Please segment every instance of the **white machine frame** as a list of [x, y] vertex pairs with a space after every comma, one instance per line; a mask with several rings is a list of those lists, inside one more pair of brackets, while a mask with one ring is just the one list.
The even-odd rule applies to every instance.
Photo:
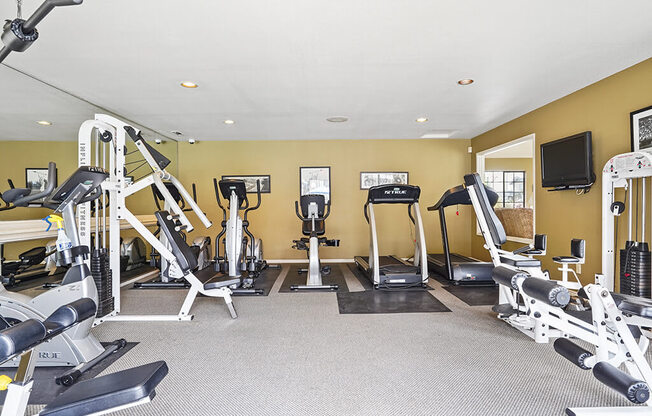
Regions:
[[[179, 181], [170, 173], [160, 168], [142, 141], [135, 141], [136, 146], [153, 172], [133, 183], [124, 176], [125, 156], [124, 150], [128, 136], [124, 127], [131, 127], [139, 134], [138, 129], [112, 116], [97, 113], [94, 119], [83, 122], [79, 131], [79, 166], [89, 165], [91, 161], [92, 134], [95, 129], [101, 134], [110, 133], [112, 142], [110, 146], [109, 165], [110, 178], [103, 184], [103, 189], [109, 193], [109, 244], [110, 266], [113, 275], [112, 288], [114, 299], [114, 311], [103, 317], [96, 319], [94, 325], [109, 321], [190, 321], [194, 317], [189, 313], [197, 294], [224, 298], [232, 317], [237, 317], [232, 301], [230, 288], [222, 287], [206, 290], [202, 282], [190, 272], [183, 277], [191, 284], [187, 295], [177, 315], [129, 315], [121, 314], [122, 309], [120, 291], [120, 221], [125, 220], [174, 267], [178, 265], [175, 255], [127, 208], [126, 198], [154, 184], [168, 203], [171, 210], [186, 231], [193, 231], [193, 226], [175, 201], [162, 181], [172, 182], [206, 228], [209, 228], [212, 224]], [[79, 233], [82, 245], [90, 246], [91, 226], [91, 214], [90, 203], [78, 206]]]
[[[645, 151], [636, 151], [617, 155], [609, 159], [604, 166], [602, 174], [602, 274], [596, 275], [596, 282], [611, 291], [614, 291], [615, 279], [614, 273], [615, 253], [614, 249], [615, 243], [615, 226], [616, 216], [611, 211], [611, 205], [615, 201], [614, 197], [616, 189], [621, 188], [632, 190], [633, 179], [642, 178], [642, 190], [641, 241], [645, 241], [646, 219], [646, 179], [652, 176], [652, 153]], [[628, 240], [632, 240], [632, 219], [633, 197], [628, 199]]]
[[[499, 284], [501, 297], [511, 295], [517, 290], [523, 298], [523, 305], [514, 304], [522, 313], [522, 323], [529, 323], [529, 327], [517, 325], [521, 322], [513, 319], [504, 319], [523, 332], [531, 336], [538, 342], [546, 342], [551, 338], [577, 338], [595, 346], [595, 354], [592, 353], [582, 361], [586, 368], [592, 368], [599, 362], [607, 363], [616, 368], [624, 364], [629, 374], [633, 377], [646, 383], [648, 387], [652, 386], [652, 371], [645, 355], [650, 343], [645, 334], [640, 335], [638, 342], [628, 326], [647, 327], [652, 326], [652, 319], [621, 312], [608, 289], [597, 284], [590, 284], [583, 287], [591, 307], [591, 322], [587, 322], [567, 312], [561, 308], [536, 299], [529, 295], [523, 286], [526, 279], [537, 279], [544, 275], [539, 268], [514, 267], [501, 262], [501, 256], [514, 256], [514, 254], [500, 249], [495, 245], [485, 215], [476, 215], [485, 242], [485, 246], [490, 252], [495, 266], [515, 271], [525, 271], [511, 280], [511, 287]], [[652, 399], [647, 399], [645, 406], [633, 407], [597, 408], [567, 408], [567, 414], [576, 416], [625, 415], [651, 414]], [[475, 185], [467, 186], [476, 213], [483, 213]], [[556, 281], [557, 286], [563, 286], [562, 282]], [[541, 333], [540, 328], [545, 329], [545, 334]], [[530, 271], [539, 273], [529, 275]], [[511, 296], [510, 301], [516, 300]]]
[[[509, 324], [534, 340], [538, 343], [548, 343], [551, 338], [565, 336], [562, 332], [547, 325], [537, 325], [534, 319], [527, 315], [527, 309], [525, 305], [520, 305], [517, 298], [517, 294], [514, 289], [503, 285], [499, 285], [499, 305], [508, 304], [515, 310], [519, 310], [519, 314], [504, 315], [500, 314], [500, 318]], [[484, 246], [489, 252], [494, 266], [504, 266], [510, 268], [517, 269], [506, 265], [502, 262], [501, 257], [512, 258], [518, 258], [523, 257], [510, 251], [504, 250], [496, 246], [493, 241], [486, 218], [482, 215], [476, 215], [477, 221], [482, 235], [485, 240]], [[519, 267], [518, 269], [524, 271], [534, 277], [549, 280], [548, 275], [542, 271], [540, 267]], [[475, 212], [482, 212], [482, 210], [474, 185], [467, 188]]]

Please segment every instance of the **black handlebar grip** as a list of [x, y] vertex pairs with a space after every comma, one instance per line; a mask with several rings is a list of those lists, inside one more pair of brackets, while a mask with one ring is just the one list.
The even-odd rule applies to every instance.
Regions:
[[566, 287], [560, 285], [555, 281], [538, 278], [528, 278], [522, 284], [523, 292], [527, 295], [551, 306], [564, 308], [570, 301], [570, 293]]
[[511, 287], [512, 289], [519, 290], [518, 281], [521, 280], [526, 280], [530, 278], [530, 276], [528, 273], [518, 270], [511, 269], [503, 266], [499, 266], [494, 268], [492, 273], [492, 277], [495, 282], [504, 286]]
[[593, 356], [590, 352], [579, 346], [566, 338], [557, 338], [554, 343], [553, 346], [556, 352], [580, 368], [586, 370], [591, 368], [585, 364], [585, 360]]
[[649, 399], [650, 393], [648, 385], [643, 381], [635, 379], [630, 375], [622, 371], [610, 364], [605, 362], [598, 362], [593, 368], [593, 375], [601, 382], [624, 396], [633, 403], [638, 404], [643, 404]]

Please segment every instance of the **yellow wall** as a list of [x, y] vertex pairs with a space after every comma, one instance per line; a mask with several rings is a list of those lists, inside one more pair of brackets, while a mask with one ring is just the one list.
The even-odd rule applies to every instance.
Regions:
[[533, 194], [533, 166], [531, 158], [485, 158], [485, 171], [525, 171], [525, 195], [526, 207], [532, 208], [534, 203]]
[[[369, 230], [362, 214], [367, 192], [360, 189], [360, 171], [409, 171], [409, 183], [421, 186], [421, 213], [423, 218], [429, 252], [441, 252], [441, 238], [437, 215], [426, 210], [427, 206], [434, 204], [445, 190], [462, 182], [463, 174], [470, 170], [469, 140], [333, 140], [329, 141], [201, 141], [193, 145], [179, 143], [180, 179], [188, 189], [193, 181], [197, 186], [199, 204], [214, 224], [208, 233], [196, 219], [191, 219], [198, 229], [193, 235], [209, 235], [214, 238], [219, 230], [222, 215], [216, 203], [212, 182], [213, 176], [219, 179], [222, 175], [271, 174], [271, 194], [263, 194], [261, 208], [250, 214], [251, 231], [264, 242], [265, 257], [270, 259], [305, 258], [306, 253], [291, 249], [292, 240], [301, 237], [301, 224], [294, 212], [294, 201], [299, 199], [299, 166], [331, 166], [332, 213], [326, 222], [326, 237], [341, 239], [341, 247], [324, 247], [319, 251], [322, 258], [350, 258], [368, 253]], [[381, 253], [412, 256], [411, 229], [405, 206], [379, 206], [376, 212]], [[449, 227], [452, 248], [457, 252], [470, 254], [470, 210], [463, 206], [460, 217], [451, 216]]]
[[[596, 272], [601, 272], [601, 168], [612, 155], [630, 151], [630, 137], [629, 116], [630, 112], [652, 105], [652, 58], [636, 65], [529, 113], [488, 132], [472, 139], [473, 151], [478, 152], [532, 133], [536, 134], [536, 176], [540, 179], [539, 150], [540, 144], [587, 130], [593, 131], [593, 159], [597, 180], [590, 193], [578, 196], [574, 191], [549, 192], [538, 185], [536, 191], [536, 232], [548, 234], [548, 256], [543, 265], [553, 271], [557, 268], [549, 259], [553, 255], [569, 254], [570, 238], [585, 238], [587, 246], [587, 263], [582, 270], [582, 278], [585, 283], [592, 281]], [[486, 250], [482, 246], [482, 238], [473, 234], [473, 256], [488, 259]], [[559, 276], [556, 270], [552, 276]]]
[[[74, 171], [77, 167], [77, 141], [59, 141], [55, 142], [41, 141], [0, 141], [0, 193], [8, 189], [7, 179], [12, 179], [16, 187], [25, 187], [25, 168], [47, 168], [49, 162], [54, 161], [57, 166], [58, 185], [62, 184]], [[17, 208], [12, 210], [0, 211], [0, 221], [26, 219], [41, 219], [53, 211], [42, 208]], [[145, 190], [129, 198], [127, 202], [127, 207], [136, 214], [152, 214], [155, 208], [151, 191]], [[45, 244], [46, 240], [35, 240], [33, 241], [9, 243], [5, 245], [5, 258], [14, 259], [22, 252], [36, 246]], [[165, 142], [160, 145], [156, 145], [158, 150], [171, 160], [170, 171], [176, 173], [177, 144], [173, 142]], [[145, 168], [141, 168], [134, 172], [136, 179], [148, 172]], [[127, 231], [122, 234], [126, 236], [134, 235], [134, 231]], [[135, 160], [138, 155], [128, 156], [128, 160]], [[137, 167], [138, 163], [130, 166]]]

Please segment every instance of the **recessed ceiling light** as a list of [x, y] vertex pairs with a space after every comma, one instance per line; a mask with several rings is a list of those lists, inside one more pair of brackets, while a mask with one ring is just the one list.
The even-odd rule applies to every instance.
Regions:
[[469, 85], [473, 83], [475, 81], [472, 79], [461, 79], [463, 80], [459, 80], [458, 83], [460, 85]]
[[195, 83], [190, 81], [185, 81], [180, 84], [182, 87], [189, 88], [196, 88], [199, 86]]
[[188, 139], [189, 144], [195, 144], [196, 142], [196, 140], [194, 139]]
[[235, 121], [230, 119], [226, 119], [228, 120], [224, 120], [224, 124], [230, 125], [235, 124]]
[[428, 121], [428, 118], [424, 117], [420, 117], [416, 119], [416, 122], [420, 123], [424, 123]]
[[172, 130], [171, 133], [175, 135], [179, 136], [183, 135], [183, 133], [177, 130]]
[[348, 121], [348, 117], [342, 116], [335, 116], [333, 117], [329, 117], [325, 119], [329, 122], [338, 123], [339, 123]]
[[161, 144], [162, 142], [162, 140], [160, 139], [155, 139], [155, 143], [157, 144]]
[[45, 126], [51, 126], [52, 124], [51, 122], [44, 120], [39, 120], [41, 121], [37, 121], [36, 120], [37, 124]]

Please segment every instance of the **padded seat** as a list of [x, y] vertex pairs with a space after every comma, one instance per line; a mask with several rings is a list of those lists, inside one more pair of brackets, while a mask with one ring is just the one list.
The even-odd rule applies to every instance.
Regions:
[[615, 293], [612, 292], [611, 294], [616, 304], [620, 311], [626, 314], [652, 319], [652, 300], [640, 297]]
[[238, 285], [238, 287], [241, 283], [241, 282], [239, 278], [236, 278], [232, 279], [223, 280], [215, 281], [211, 281], [204, 284], [204, 289], [207, 290], [222, 288], [222, 287], [226, 287], [234, 285]]
[[543, 251], [541, 250], [531, 249], [533, 250], [529, 250], [522, 253], [524, 254], [527, 255], [542, 255], [543, 253]]
[[43, 409], [39, 414], [45, 416], [62, 416], [92, 414], [102, 412], [119, 407], [129, 405], [145, 399], [152, 399], [155, 395], [155, 388], [168, 373], [168, 368], [164, 360], [151, 363], [81, 382], [67, 390], [56, 398]]
[[552, 258], [553, 261], [557, 263], [580, 263], [582, 259], [572, 256], [556, 256]]
[[512, 266], [517, 267], [541, 267], [541, 262], [538, 260], [529, 258], [524, 256], [515, 255], [511, 256], [500, 256], [501, 263]]

